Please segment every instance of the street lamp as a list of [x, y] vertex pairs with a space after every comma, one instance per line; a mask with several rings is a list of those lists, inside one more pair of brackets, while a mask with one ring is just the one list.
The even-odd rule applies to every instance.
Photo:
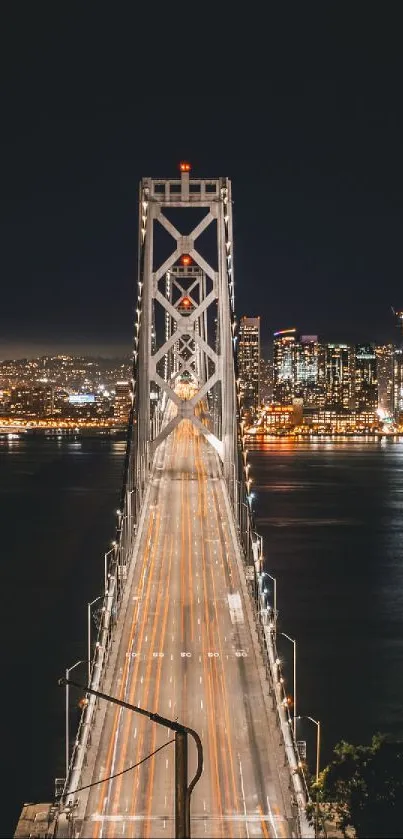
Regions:
[[320, 769], [320, 755], [321, 733], [321, 726], [320, 721], [316, 720], [310, 716], [304, 715], [306, 716], [300, 716], [296, 717], [297, 720], [302, 719], [307, 719], [314, 723], [317, 727], [316, 750], [316, 782], [318, 782], [319, 775]]
[[[85, 690], [90, 694], [147, 717], [152, 721], [165, 727], [175, 732], [175, 839], [190, 839], [191, 833], [190, 808], [191, 794], [202, 773], [203, 767], [203, 749], [201, 739], [195, 730], [181, 724], [177, 720], [173, 721], [158, 714], [128, 703], [124, 701], [77, 683], [66, 679], [59, 679], [59, 685], [70, 684]], [[197, 767], [195, 775], [188, 785], [188, 737], [189, 733], [193, 737], [197, 750]]]
[[296, 742], [296, 720], [297, 698], [296, 670], [296, 640], [292, 638], [284, 632], [279, 633], [289, 640], [293, 645], [293, 725], [294, 739]]
[[90, 684], [91, 672], [91, 607], [97, 602], [101, 599], [103, 599], [104, 595], [101, 595], [96, 598], [87, 604], [87, 626], [88, 630], [87, 634], [88, 650], [88, 685]]
[[66, 677], [65, 688], [66, 686], [65, 695], [65, 752], [66, 774], [66, 782], [67, 782], [70, 758], [69, 751], [70, 753], [69, 742], [69, 690], [69, 676], [70, 672], [74, 670], [77, 666], [85, 662], [85, 660], [78, 660], [75, 664], [65, 670]]
[[108, 588], [108, 558], [111, 554], [115, 552], [115, 546], [113, 546], [109, 551], [104, 554], [104, 583], [105, 595], [107, 594]]
[[[298, 716], [296, 719], [307, 719], [316, 725], [317, 729], [316, 748], [316, 786], [318, 783], [319, 774], [320, 768], [320, 756], [321, 734], [321, 726], [320, 721], [316, 720], [310, 716]], [[315, 829], [315, 835], [318, 836], [319, 816], [319, 802], [318, 795], [319, 797], [318, 786], [316, 789], [316, 806]]]
[[[277, 610], [277, 582], [275, 577], [268, 573], [269, 572], [264, 571], [261, 578], [266, 577], [270, 578], [273, 582], [273, 605], [274, 627], [274, 635], [276, 632]], [[265, 589], [263, 589], [263, 593], [266, 593]]]

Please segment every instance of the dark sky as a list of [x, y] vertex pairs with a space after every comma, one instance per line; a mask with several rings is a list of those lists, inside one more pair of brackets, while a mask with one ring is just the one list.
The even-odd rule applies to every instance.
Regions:
[[269, 5], [268, 22], [250, 17], [238, 18], [235, 37], [208, 26], [199, 41], [197, 26], [183, 28], [172, 12], [174, 29], [154, 33], [153, 6], [148, 21], [135, 22], [121, 5], [36, 3], [10, 4], [2, 13], [1, 192], [1, 244], [0, 359], [46, 351], [93, 351], [107, 355], [130, 352], [136, 275], [138, 181], [144, 176], [176, 177], [178, 160], [190, 159], [195, 175], [231, 177], [234, 197], [236, 307], [238, 314], [261, 315], [264, 343], [274, 330], [290, 326], [334, 340], [360, 341], [393, 339], [391, 305], [403, 307], [402, 258], [402, 63], [398, 4], [284, 3], [278, 11]]

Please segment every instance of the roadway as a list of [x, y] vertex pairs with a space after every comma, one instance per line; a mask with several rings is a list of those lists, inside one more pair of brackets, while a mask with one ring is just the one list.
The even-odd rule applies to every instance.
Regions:
[[[227, 512], [224, 486], [216, 453], [189, 421], [184, 419], [158, 449], [144, 524], [137, 536], [139, 553], [130, 583], [130, 590], [111, 689], [115, 696], [186, 724], [199, 732], [204, 748], [204, 772], [192, 795], [191, 808], [192, 837], [285, 837], [293, 835], [286, 817], [291, 815], [284, 801], [279, 780], [280, 768], [279, 739], [264, 696], [259, 670], [261, 666], [250, 627], [235, 536]], [[93, 761], [92, 782], [120, 773], [165, 743], [166, 747], [141, 766], [95, 786], [90, 791], [80, 837], [174, 837], [174, 756], [173, 733], [134, 713], [109, 704]], [[196, 749], [189, 737], [189, 778], [193, 777], [196, 766]]]

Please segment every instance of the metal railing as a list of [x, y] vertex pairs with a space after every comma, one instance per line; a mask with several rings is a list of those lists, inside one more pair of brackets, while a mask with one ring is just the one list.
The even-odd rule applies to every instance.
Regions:
[[299, 833], [301, 837], [311, 837], [315, 835], [313, 826], [309, 821], [307, 815], [307, 806], [311, 801], [308, 784], [294, 734], [293, 724], [279, 657], [276, 644], [276, 625], [277, 615], [274, 611], [274, 603], [272, 609], [267, 609], [266, 598], [261, 585], [263, 574], [263, 538], [256, 532], [251, 500], [244, 481], [239, 482], [238, 509], [238, 532], [242, 549], [241, 553], [244, 563], [246, 580], [254, 613], [266, 674], [269, 684], [278, 727], [281, 733], [286, 758], [290, 774], [290, 787], [293, 793], [293, 801], [296, 806]]

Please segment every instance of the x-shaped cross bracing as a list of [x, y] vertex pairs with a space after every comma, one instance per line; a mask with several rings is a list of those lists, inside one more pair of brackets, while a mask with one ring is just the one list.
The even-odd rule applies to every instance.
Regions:
[[[153, 451], [185, 416], [207, 437], [222, 458], [223, 454], [223, 446], [221, 441], [205, 427], [195, 413], [197, 406], [221, 377], [220, 359], [216, 352], [211, 348], [202, 332], [203, 315], [218, 298], [217, 287], [217, 273], [195, 248], [195, 241], [201, 234], [218, 216], [214, 205], [189, 235], [185, 236], [165, 217], [160, 206], [154, 208], [154, 216], [176, 242], [176, 248], [171, 254], [152, 275], [152, 295], [170, 317], [175, 325], [172, 334], [150, 358], [149, 378], [156, 383], [176, 405], [178, 410], [177, 416], [166, 425], [152, 442]], [[193, 261], [212, 282], [212, 289], [202, 299], [200, 277], [193, 281], [188, 289], [184, 289], [176, 276], [172, 276], [172, 286], [178, 290], [182, 297], [187, 296], [193, 309], [189, 314], [184, 315], [179, 311], [180, 298], [174, 305], [159, 289], [159, 281], [164, 278], [183, 254], [189, 255]], [[183, 400], [176, 394], [172, 385], [185, 370], [189, 372], [199, 385], [199, 390], [191, 400]], [[160, 360], [176, 347], [178, 351], [176, 368], [167, 381], [157, 372], [157, 366]], [[198, 352], [214, 363], [214, 372], [204, 381], [200, 381], [196, 374]], [[199, 303], [192, 296], [192, 292], [199, 286]], [[186, 350], [192, 354], [186, 359], [180, 355]]]

